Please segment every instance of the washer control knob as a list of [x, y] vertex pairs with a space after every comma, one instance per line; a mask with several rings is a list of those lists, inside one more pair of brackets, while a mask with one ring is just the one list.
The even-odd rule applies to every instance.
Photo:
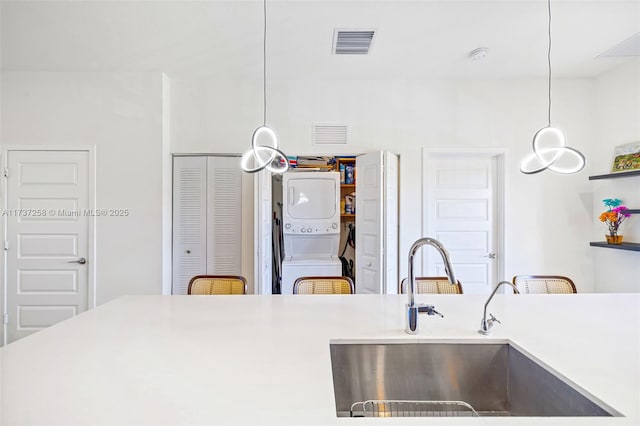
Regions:
[[285, 224], [285, 228], [288, 229], [292, 228], [291, 227], [291, 225], [292, 224], [289, 223]]
[[306, 229], [305, 228], [301, 228], [301, 232], [305, 233], [306, 231]]
[[311, 233], [312, 232], [312, 228], [308, 228], [307, 231], [307, 232]]
[[333, 224], [332, 222], [332, 227], [333, 229], [337, 229], [338, 225], [338, 224], [334, 222]]

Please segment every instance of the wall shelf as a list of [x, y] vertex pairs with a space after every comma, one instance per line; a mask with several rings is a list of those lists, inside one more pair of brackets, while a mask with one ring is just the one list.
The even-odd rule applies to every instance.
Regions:
[[621, 172], [605, 174], [599, 175], [589, 176], [589, 180], [596, 180], [603, 179], [618, 178], [636, 176], [640, 176], [640, 170], [635, 170], [633, 171]]
[[[623, 243], [618, 245], [614, 244], [609, 244], [603, 241], [604, 242], [590, 242], [590, 246], [620, 250], [633, 251], [640, 252], [640, 243], [623, 242]], [[589, 176], [589, 180], [612, 179], [626, 177], [640, 177], [640, 170], [633, 170], [631, 171], [619, 172], [593, 176]], [[633, 214], [640, 214], [640, 209], [627, 209], [624, 213]]]
[[305, 169], [309, 169], [328, 170], [333, 170], [335, 166], [331, 165], [312, 165], [305, 164], [301, 165], [297, 165], [291, 168]]
[[640, 252], [640, 243], [627, 243], [623, 242], [622, 244], [617, 245], [613, 244], [609, 244], [605, 242], [590, 242], [590, 246], [597, 247], [607, 248], [620, 250], [635, 251]]
[[[341, 218], [343, 223], [355, 221], [355, 213], [345, 213], [346, 201], [345, 197], [350, 195], [355, 192], [356, 187], [355, 183], [356, 175], [355, 161], [356, 161], [355, 157], [335, 157], [335, 170], [340, 172], [340, 166], [344, 165], [345, 169], [341, 174], [340, 192], [341, 208]], [[350, 175], [351, 183], [345, 183], [344, 181], [347, 177], [346, 168], [348, 165], [352, 170], [352, 174]], [[355, 204], [351, 209], [355, 210]]]

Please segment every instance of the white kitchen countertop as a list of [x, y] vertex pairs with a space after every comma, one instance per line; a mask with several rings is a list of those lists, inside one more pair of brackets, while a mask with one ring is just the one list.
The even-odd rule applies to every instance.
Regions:
[[[420, 335], [411, 337], [404, 332], [404, 295], [307, 296], [130, 296], [121, 298], [11, 344], [0, 350], [0, 420], [2, 425], [164, 425], [209, 424], [332, 425], [396, 424], [447, 425], [640, 425], [640, 294], [582, 294], [578, 295], [496, 295], [489, 308], [503, 323], [495, 325], [489, 338], [477, 333], [486, 296], [464, 295], [417, 295], [417, 301], [433, 303], [446, 318], [420, 315]], [[329, 347], [330, 341], [509, 341], [591, 395], [624, 415], [619, 417], [526, 417], [353, 419], [336, 417]]]

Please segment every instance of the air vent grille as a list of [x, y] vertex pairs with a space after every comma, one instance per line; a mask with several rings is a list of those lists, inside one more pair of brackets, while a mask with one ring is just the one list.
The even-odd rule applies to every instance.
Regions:
[[334, 54], [358, 54], [365, 55], [369, 53], [373, 40], [375, 34], [375, 30], [336, 30], [334, 38]]
[[322, 145], [331, 144], [347, 144], [348, 140], [348, 126], [344, 124], [313, 124], [313, 143]]

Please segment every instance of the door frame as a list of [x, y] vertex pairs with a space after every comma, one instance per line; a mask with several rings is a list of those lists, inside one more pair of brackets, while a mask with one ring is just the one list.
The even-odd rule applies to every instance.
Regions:
[[[496, 283], [489, 283], [492, 290], [497, 283], [506, 279], [505, 274], [506, 269], [505, 238], [505, 224], [506, 190], [505, 167], [508, 157], [508, 149], [500, 147], [475, 148], [469, 147], [459, 147], [457, 148], [422, 148], [422, 183], [421, 187], [422, 197], [422, 210], [421, 215], [422, 229], [427, 230], [428, 228], [426, 207], [431, 200], [426, 192], [428, 185], [426, 167], [430, 158], [439, 155], [463, 155], [469, 157], [483, 158], [492, 157], [496, 159], [496, 215], [495, 246], [493, 250], [498, 254], [496, 261]], [[421, 255], [420, 267], [423, 272], [426, 267], [426, 258]]]
[[[254, 217], [254, 284], [253, 293], [257, 295], [272, 295], [272, 263], [273, 254], [272, 249], [273, 227], [272, 220], [268, 221], [269, 225], [263, 226], [265, 218], [261, 215], [265, 207], [262, 202], [269, 204], [269, 212], [272, 213], [272, 174], [264, 169], [254, 175]], [[263, 265], [265, 256], [269, 256], [269, 260], [268, 265]], [[267, 241], [262, 241], [262, 235], [267, 235], [267, 230], [269, 236]], [[268, 191], [268, 201], [266, 195], [264, 191]], [[270, 213], [269, 218], [272, 217]]]
[[[65, 146], [53, 145], [9, 145], [3, 147], [1, 152], [2, 176], [2, 209], [6, 209], [8, 202], [8, 180], [4, 174], [8, 169], [8, 154], [13, 151], [83, 151], [88, 153], [88, 209], [97, 210], [96, 199], [97, 170], [96, 163], [97, 145], [71, 145]], [[88, 230], [87, 241], [88, 245], [87, 262], [87, 310], [96, 308], [96, 286], [97, 282], [96, 275], [96, 252], [96, 215], [88, 219]], [[4, 314], [8, 313], [7, 298], [7, 287], [8, 271], [6, 266], [7, 262], [7, 251], [3, 249], [3, 254], [0, 258], [1, 278], [0, 306], [2, 306], [2, 336], [1, 341], [3, 346], [7, 344], [7, 326], [4, 320]], [[7, 241], [9, 236], [8, 217], [4, 214], [0, 224], [3, 241]]]
[[[260, 258], [264, 255], [260, 247], [260, 234], [263, 230], [260, 225], [260, 214], [262, 201], [264, 198], [263, 193], [263, 187], [259, 182], [259, 175], [263, 173], [269, 173], [269, 182], [268, 186], [271, 193], [273, 192], [271, 185], [271, 173], [263, 171], [256, 173], [253, 181], [254, 195], [254, 207], [253, 211], [254, 217], [254, 249], [253, 253], [254, 257], [254, 294], [271, 294], [272, 282], [263, 282], [261, 273], [262, 267]], [[329, 154], [323, 153], [297, 153], [296, 156], [326, 156], [330, 157], [343, 156], [351, 156], [355, 157], [368, 152], [361, 152], [360, 154], [338, 153]], [[268, 227], [271, 237], [273, 233], [272, 222]], [[270, 277], [273, 274], [266, 274]], [[269, 208], [271, 212], [271, 204]]]

